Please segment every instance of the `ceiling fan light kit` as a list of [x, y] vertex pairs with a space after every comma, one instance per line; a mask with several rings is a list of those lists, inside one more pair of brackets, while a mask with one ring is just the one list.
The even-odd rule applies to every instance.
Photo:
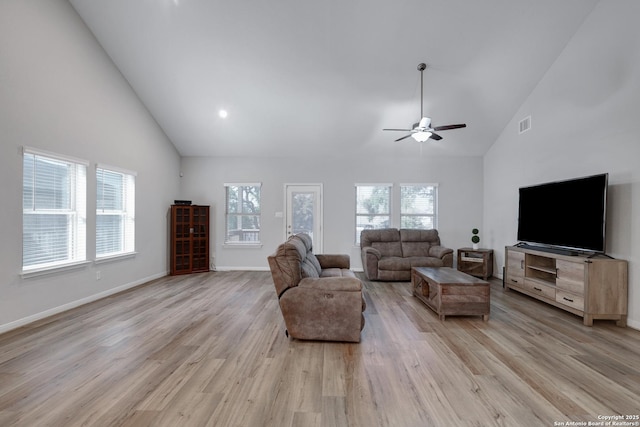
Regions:
[[412, 137], [415, 141], [420, 142], [425, 142], [429, 139], [431, 138], [432, 134], [431, 132], [416, 132], [410, 135], [412, 136]]
[[383, 131], [397, 131], [412, 132], [395, 140], [397, 142], [405, 139], [411, 136], [416, 141], [421, 142], [425, 142], [430, 139], [441, 140], [441, 136], [435, 133], [435, 131], [441, 131], [462, 128], [466, 127], [466, 124], [457, 124], [441, 126], [431, 127], [431, 118], [423, 116], [423, 72], [427, 67], [425, 63], [420, 63], [417, 68], [420, 72], [421, 84], [420, 115], [421, 118], [419, 122], [414, 124], [412, 129], [383, 129]]

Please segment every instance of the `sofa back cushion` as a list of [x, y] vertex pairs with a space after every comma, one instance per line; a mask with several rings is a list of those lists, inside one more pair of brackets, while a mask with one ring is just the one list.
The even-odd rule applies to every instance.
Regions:
[[306, 278], [308, 277], [312, 278], [316, 278], [320, 277], [320, 274], [310, 259], [310, 257], [306, 257], [301, 266], [301, 272], [302, 278]]
[[302, 277], [310, 277], [315, 278], [320, 277], [322, 270], [321, 266], [315, 254], [313, 254], [312, 239], [308, 234], [300, 233], [290, 237], [290, 240], [300, 240], [304, 245], [305, 251], [305, 256], [302, 263]]
[[388, 228], [384, 229], [364, 230], [361, 233], [361, 237], [360, 244], [361, 248], [368, 247], [372, 247], [380, 251], [381, 255], [385, 257], [398, 257], [402, 256], [402, 250], [399, 231], [395, 228]]
[[429, 248], [432, 246], [440, 246], [440, 241], [438, 231], [434, 229], [429, 230], [411, 229], [401, 229], [400, 233], [402, 244], [402, 257], [425, 257], [429, 256]]

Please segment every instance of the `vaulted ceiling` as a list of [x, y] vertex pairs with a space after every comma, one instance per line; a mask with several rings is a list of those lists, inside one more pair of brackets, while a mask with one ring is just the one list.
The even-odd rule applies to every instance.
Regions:
[[[356, 156], [362, 153], [373, 156], [407, 157], [416, 155], [471, 156], [484, 155], [599, 0], [323, 0], [69, 0], [153, 116], [183, 156]], [[441, 132], [442, 140], [419, 143], [410, 138], [394, 143], [402, 132], [382, 132], [383, 128], [407, 128], [420, 119], [420, 74], [415, 67], [423, 61], [429, 66], [424, 73], [424, 113], [437, 125], [466, 122], [467, 128]], [[228, 110], [228, 118], [218, 117], [221, 109]]]

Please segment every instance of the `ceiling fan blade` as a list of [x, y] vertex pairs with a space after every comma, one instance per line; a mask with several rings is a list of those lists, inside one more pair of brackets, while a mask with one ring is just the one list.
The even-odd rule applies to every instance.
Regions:
[[432, 132], [430, 138], [430, 139], [437, 140], [441, 140], [442, 138], [441, 136], [437, 134]]
[[385, 128], [387, 129], [383, 129], [383, 131], [405, 131], [409, 132], [413, 130], [414, 129], [401, 129], [389, 128]]
[[456, 129], [461, 128], [465, 128], [466, 126], [466, 124], [451, 124], [453, 125], [437, 126], [432, 128], [437, 131]]
[[413, 134], [408, 134], [410, 135], [407, 135], [398, 139], [395, 140], [395, 142], [397, 142], [405, 139], [411, 136]]

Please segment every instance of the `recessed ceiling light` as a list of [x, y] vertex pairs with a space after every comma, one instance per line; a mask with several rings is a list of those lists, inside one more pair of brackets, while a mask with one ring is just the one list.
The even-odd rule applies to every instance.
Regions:
[[220, 110], [218, 114], [219, 114], [219, 117], [224, 118], [226, 118], [228, 116], [228, 112], [225, 110]]

